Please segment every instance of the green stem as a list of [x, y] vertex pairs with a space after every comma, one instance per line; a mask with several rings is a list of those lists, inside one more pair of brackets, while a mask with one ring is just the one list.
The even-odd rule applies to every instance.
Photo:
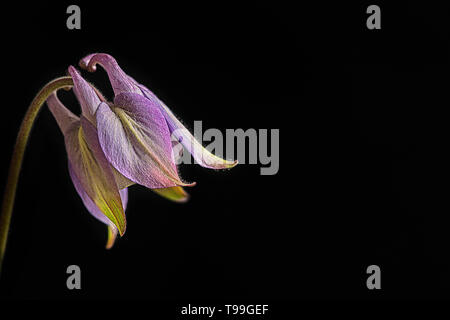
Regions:
[[73, 86], [73, 82], [71, 77], [61, 77], [50, 82], [42, 88], [32, 101], [21, 124], [11, 159], [7, 183], [6, 184], [5, 191], [0, 218], [0, 274], [2, 266], [6, 248], [8, 234], [13, 208], [18, 181], [18, 180], [27, 143], [33, 124], [42, 106], [50, 95], [56, 90], [63, 88], [69, 88]]

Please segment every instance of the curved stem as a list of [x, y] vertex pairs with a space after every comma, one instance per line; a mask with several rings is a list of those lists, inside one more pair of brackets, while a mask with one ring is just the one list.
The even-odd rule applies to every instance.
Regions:
[[19, 176], [19, 175], [26, 146], [33, 124], [42, 106], [50, 95], [56, 90], [63, 88], [69, 88], [73, 86], [73, 82], [71, 77], [61, 77], [50, 82], [42, 88], [32, 101], [21, 124], [11, 159], [7, 183], [6, 182], [5, 192], [2, 205], [2, 210], [0, 216], [0, 273], [1, 270], [6, 247], [8, 234]]

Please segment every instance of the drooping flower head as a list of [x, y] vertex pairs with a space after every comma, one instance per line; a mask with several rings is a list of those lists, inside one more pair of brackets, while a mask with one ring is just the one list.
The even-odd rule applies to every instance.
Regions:
[[69, 165], [69, 173], [76, 190], [90, 213], [109, 227], [107, 248], [112, 246], [117, 233], [123, 235], [126, 228], [125, 210], [128, 198], [128, 187], [136, 183], [142, 185], [171, 200], [182, 202], [188, 198], [182, 186], [192, 186], [196, 183], [183, 183], [178, 173], [172, 140], [172, 136], [188, 150], [199, 164], [208, 168], [219, 169], [232, 168], [238, 161], [227, 161], [212, 154], [203, 147], [172, 113], [167, 106], [148, 89], [125, 74], [112, 57], [106, 54], [92, 54], [81, 60], [80, 66], [94, 72], [98, 63], [107, 71], [115, 95], [113, 102], [108, 102], [92, 85], [85, 81], [74, 67], [68, 67], [74, 84], [73, 89], [81, 107], [81, 116], [77, 117], [62, 104], [55, 93], [46, 101], [64, 135]]

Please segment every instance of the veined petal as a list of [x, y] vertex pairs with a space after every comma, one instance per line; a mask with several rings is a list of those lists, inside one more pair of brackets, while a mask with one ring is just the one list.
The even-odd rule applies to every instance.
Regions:
[[127, 207], [128, 201], [128, 190], [129, 189], [125, 188], [121, 190], [119, 190], [119, 191], [123, 207], [124, 212], [125, 211]]
[[224, 169], [231, 168], [238, 164], [238, 160], [232, 161], [226, 160], [214, 155], [201, 145], [190, 132], [176, 117], [166, 105], [160, 100], [148, 89], [145, 86], [139, 85], [142, 92], [145, 97], [152, 100], [157, 99], [159, 102], [160, 109], [166, 121], [171, 133], [192, 155], [198, 164], [204, 167], [214, 169]]
[[172, 155], [174, 163], [178, 165], [183, 156], [184, 152], [184, 148], [182, 144], [177, 141], [174, 141], [173, 136], [171, 136], [172, 142]]
[[64, 106], [57, 96], [56, 92], [53, 92], [48, 98], [46, 102], [52, 114], [56, 120], [58, 125], [63, 133], [64, 135], [68, 129], [69, 130], [72, 126], [80, 124], [80, 119]]
[[124, 176], [112, 166], [111, 167], [112, 171], [114, 176], [119, 190], [121, 190], [135, 184], [135, 183]]
[[111, 83], [115, 96], [123, 92], [129, 92], [140, 93], [140, 90], [130, 78], [119, 66], [115, 59], [111, 56], [107, 54], [103, 53], [95, 53], [87, 56], [80, 60], [79, 64], [81, 68], [87, 69], [88, 71], [93, 72], [96, 70], [96, 64], [100, 64], [104, 68], [107, 73]]
[[95, 118], [94, 116], [97, 108], [101, 101], [95, 89], [89, 83], [85, 81], [74, 67], [72, 65], [67, 69], [72, 78], [74, 83], [73, 89], [78, 100], [81, 106], [82, 114], [90, 121], [95, 124]]
[[[73, 136], [71, 140], [70, 137], [81, 129], [81, 125], [80, 118], [76, 116], [69, 110], [68, 110], [58, 98], [55, 91], [47, 100], [48, 107], [55, 118], [61, 130], [66, 138], [66, 141], [74, 141]], [[75, 188], [87, 210], [96, 218], [100, 221], [108, 225], [108, 239], [107, 248], [110, 248], [113, 244], [117, 233], [117, 229], [111, 221], [98, 207], [89, 196], [74, 172], [70, 160], [69, 162], [69, 173]], [[133, 183], [127, 179], [113, 169], [114, 168], [110, 168], [115, 171], [114, 174], [117, 184], [128, 185]], [[124, 211], [125, 211], [128, 199], [128, 192], [126, 188], [119, 192]], [[79, 149], [76, 146], [75, 149]]]
[[98, 208], [118, 230], [121, 236], [124, 234], [126, 226], [126, 220], [121, 198], [111, 167], [104, 155], [98, 141], [97, 132], [95, 128], [83, 115], [81, 118], [81, 126], [75, 126], [68, 130], [65, 136], [66, 147], [71, 168], [71, 175], [77, 178], [84, 191], [87, 195]]
[[[91, 215], [108, 226], [108, 238], [106, 248], [108, 249], [112, 247], [115, 241], [117, 233], [117, 229], [113, 223], [105, 216], [99, 208], [92, 200], [88, 195], [84, 189], [81, 183], [78, 179], [73, 170], [72, 166], [69, 161], [69, 173], [75, 188], [83, 203]], [[120, 190], [120, 194], [123, 207], [124, 211], [126, 210], [128, 199], [128, 189], [127, 188]]]
[[109, 162], [125, 177], [135, 182], [151, 189], [173, 187], [179, 185], [190, 185], [182, 182], [178, 176], [177, 170], [173, 160], [170, 136], [166, 123], [157, 106], [141, 95], [130, 93], [122, 93], [115, 97], [115, 106], [110, 107], [105, 103], [101, 103], [96, 114], [99, 141], [105, 155]]
[[[111, 249], [115, 242], [118, 233], [117, 229], [114, 225], [110, 224], [108, 226], [108, 233], [107, 240], [106, 249]], [[120, 189], [120, 193], [124, 210], [125, 212], [127, 204], [128, 200], [128, 189], [126, 188], [121, 190]]]
[[107, 225], [113, 225], [106, 215], [104, 215], [97, 205], [91, 199], [86, 192], [80, 181], [75, 174], [70, 161], [69, 162], [68, 166], [69, 170], [69, 174], [71, 178], [73, 184], [77, 192], [86, 208], [90, 214], [100, 221]]
[[153, 189], [151, 190], [163, 197], [172, 201], [179, 202], [186, 202], [189, 198], [189, 196], [182, 187], [176, 186], [177, 187], [161, 188], [157, 189]]

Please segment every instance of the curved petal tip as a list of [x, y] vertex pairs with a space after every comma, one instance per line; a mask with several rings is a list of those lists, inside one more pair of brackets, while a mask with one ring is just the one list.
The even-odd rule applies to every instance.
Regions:
[[156, 189], [151, 189], [152, 191], [165, 198], [172, 201], [180, 203], [184, 203], [188, 201], [190, 197], [185, 191], [182, 187], [177, 186], [175, 187], [164, 188]]
[[79, 61], [79, 65], [81, 69], [87, 70], [91, 72], [97, 71], [96, 70], [96, 64], [92, 64], [90, 67], [89, 64], [93, 56], [94, 56], [98, 53], [93, 53], [95, 54], [90, 54], [86, 56]]
[[239, 161], [237, 160], [233, 160], [235, 161], [229, 161], [230, 163], [228, 167], [225, 169], [230, 169], [234, 167], [239, 164]]
[[117, 229], [109, 225], [108, 226], [108, 236], [106, 245], [106, 249], [111, 249], [113, 246], [115, 242], [117, 235]]
[[190, 183], [186, 182], [182, 182], [177, 184], [180, 186], [187, 187], [192, 187], [196, 185], [198, 183], [196, 182], [192, 182]]

